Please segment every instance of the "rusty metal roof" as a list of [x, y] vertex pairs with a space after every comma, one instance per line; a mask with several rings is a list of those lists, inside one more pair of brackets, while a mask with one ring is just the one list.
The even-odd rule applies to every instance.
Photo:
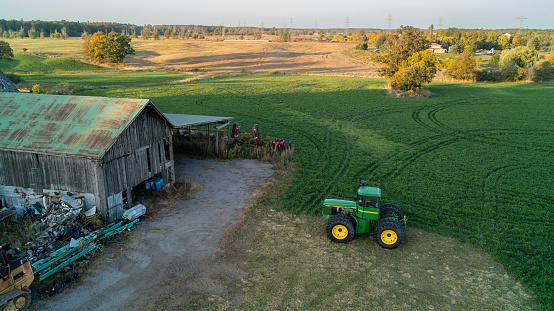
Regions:
[[[79, 157], [94, 159], [100, 159], [124, 130], [146, 106], [150, 105], [159, 112], [157, 108], [147, 99], [129, 99], [77, 96], [53, 95], [44, 95], [24, 93], [0, 93], [0, 150], [5, 150]], [[163, 119], [167, 119], [160, 113]]]

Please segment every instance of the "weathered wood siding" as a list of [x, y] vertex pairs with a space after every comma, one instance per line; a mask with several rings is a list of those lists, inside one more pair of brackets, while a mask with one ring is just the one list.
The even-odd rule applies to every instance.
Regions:
[[40, 193], [45, 189], [51, 189], [69, 191], [94, 193], [96, 186], [96, 171], [99, 165], [98, 161], [60, 156], [38, 154], [0, 150], [0, 184], [8, 186], [17, 186], [27, 188], [32, 188], [36, 193]]
[[171, 139], [172, 132], [171, 127], [156, 113], [151, 108], [147, 107], [137, 117], [123, 132], [118, 138], [114, 144], [106, 153], [103, 158], [103, 168], [106, 179], [106, 195], [110, 195], [118, 193], [135, 186], [159, 173], [164, 169], [165, 163], [172, 160], [165, 157], [164, 141]]

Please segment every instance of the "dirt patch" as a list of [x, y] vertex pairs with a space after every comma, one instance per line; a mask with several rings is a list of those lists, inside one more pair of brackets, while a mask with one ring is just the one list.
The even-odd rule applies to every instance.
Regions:
[[217, 162], [176, 157], [175, 161], [177, 178], [181, 176], [202, 186], [188, 201], [157, 202], [164, 205], [155, 218], [133, 228], [133, 233], [127, 240], [125, 244], [106, 247], [103, 256], [94, 261], [89, 270], [80, 280], [62, 293], [51, 298], [39, 299], [32, 303], [31, 310], [120, 310], [166, 309], [168, 301], [162, 306], [149, 304], [159, 297], [177, 295], [182, 296], [187, 290], [193, 293], [220, 294], [227, 289], [216, 280], [232, 277], [240, 279], [243, 273], [231, 265], [222, 263], [214, 264], [211, 259], [226, 224], [231, 223], [246, 204], [253, 189], [272, 173], [270, 165], [251, 160], [241, 160]]
[[248, 276], [246, 280], [241, 308], [247, 310], [464, 310], [536, 310], [537, 306], [531, 291], [517, 281], [498, 263], [488, 254], [477, 250], [456, 240], [412, 227], [407, 230], [405, 243], [399, 248], [394, 250], [383, 249], [374, 241], [373, 232], [357, 235], [353, 241], [347, 244], [332, 243], [325, 234], [326, 220], [319, 216], [299, 216], [266, 208], [256, 210], [257, 224], [251, 235], [257, 237], [242, 250], [246, 256]]

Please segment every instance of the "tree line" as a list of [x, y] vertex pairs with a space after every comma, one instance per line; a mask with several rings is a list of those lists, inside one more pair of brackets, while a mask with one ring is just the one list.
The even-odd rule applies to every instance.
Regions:
[[[383, 65], [377, 71], [384, 77], [389, 78], [391, 88], [400, 90], [408, 94], [421, 92], [426, 84], [430, 83], [439, 69], [445, 69], [445, 74], [455, 79], [485, 81], [517, 81], [526, 79], [535, 82], [549, 81], [554, 78], [554, 53], [540, 58], [539, 50], [549, 50], [553, 40], [552, 35], [543, 37], [544, 33], [527, 33], [528, 37], [523, 34], [517, 34], [513, 37], [503, 33], [498, 37], [504, 37], [507, 43], [501, 55], [495, 54], [486, 65], [478, 66], [474, 53], [479, 48], [494, 48], [499, 41], [490, 31], [488, 36], [480, 35], [475, 31], [459, 32], [455, 28], [435, 33], [431, 31], [427, 33], [416, 28], [408, 26], [402, 26], [393, 33], [387, 34], [369, 34], [365, 37], [379, 48], [373, 59]], [[454, 60], [438, 58], [429, 48], [432, 41], [444, 44], [457, 56]], [[449, 43], [447, 38], [456, 38]], [[494, 37], [494, 40], [486, 40]]]

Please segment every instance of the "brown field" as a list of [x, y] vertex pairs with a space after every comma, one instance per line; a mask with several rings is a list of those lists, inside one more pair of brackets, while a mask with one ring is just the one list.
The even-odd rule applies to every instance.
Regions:
[[[375, 72], [376, 66], [369, 62], [357, 59], [346, 52], [354, 49], [356, 42], [274, 42], [266, 40], [180, 40], [147, 40], [135, 39], [130, 43], [136, 51], [135, 55], [128, 56], [121, 67], [127, 69], [157, 69], [162, 68], [184, 70], [236, 71], [245, 71], [259, 73], [274, 73], [346, 76], [377, 77]], [[83, 41], [79, 38], [71, 38], [67, 40], [47, 39], [26, 39], [5, 39], [10, 45], [16, 54], [23, 53], [23, 48], [27, 49], [26, 53], [55, 56], [85, 60], [81, 51]]]

